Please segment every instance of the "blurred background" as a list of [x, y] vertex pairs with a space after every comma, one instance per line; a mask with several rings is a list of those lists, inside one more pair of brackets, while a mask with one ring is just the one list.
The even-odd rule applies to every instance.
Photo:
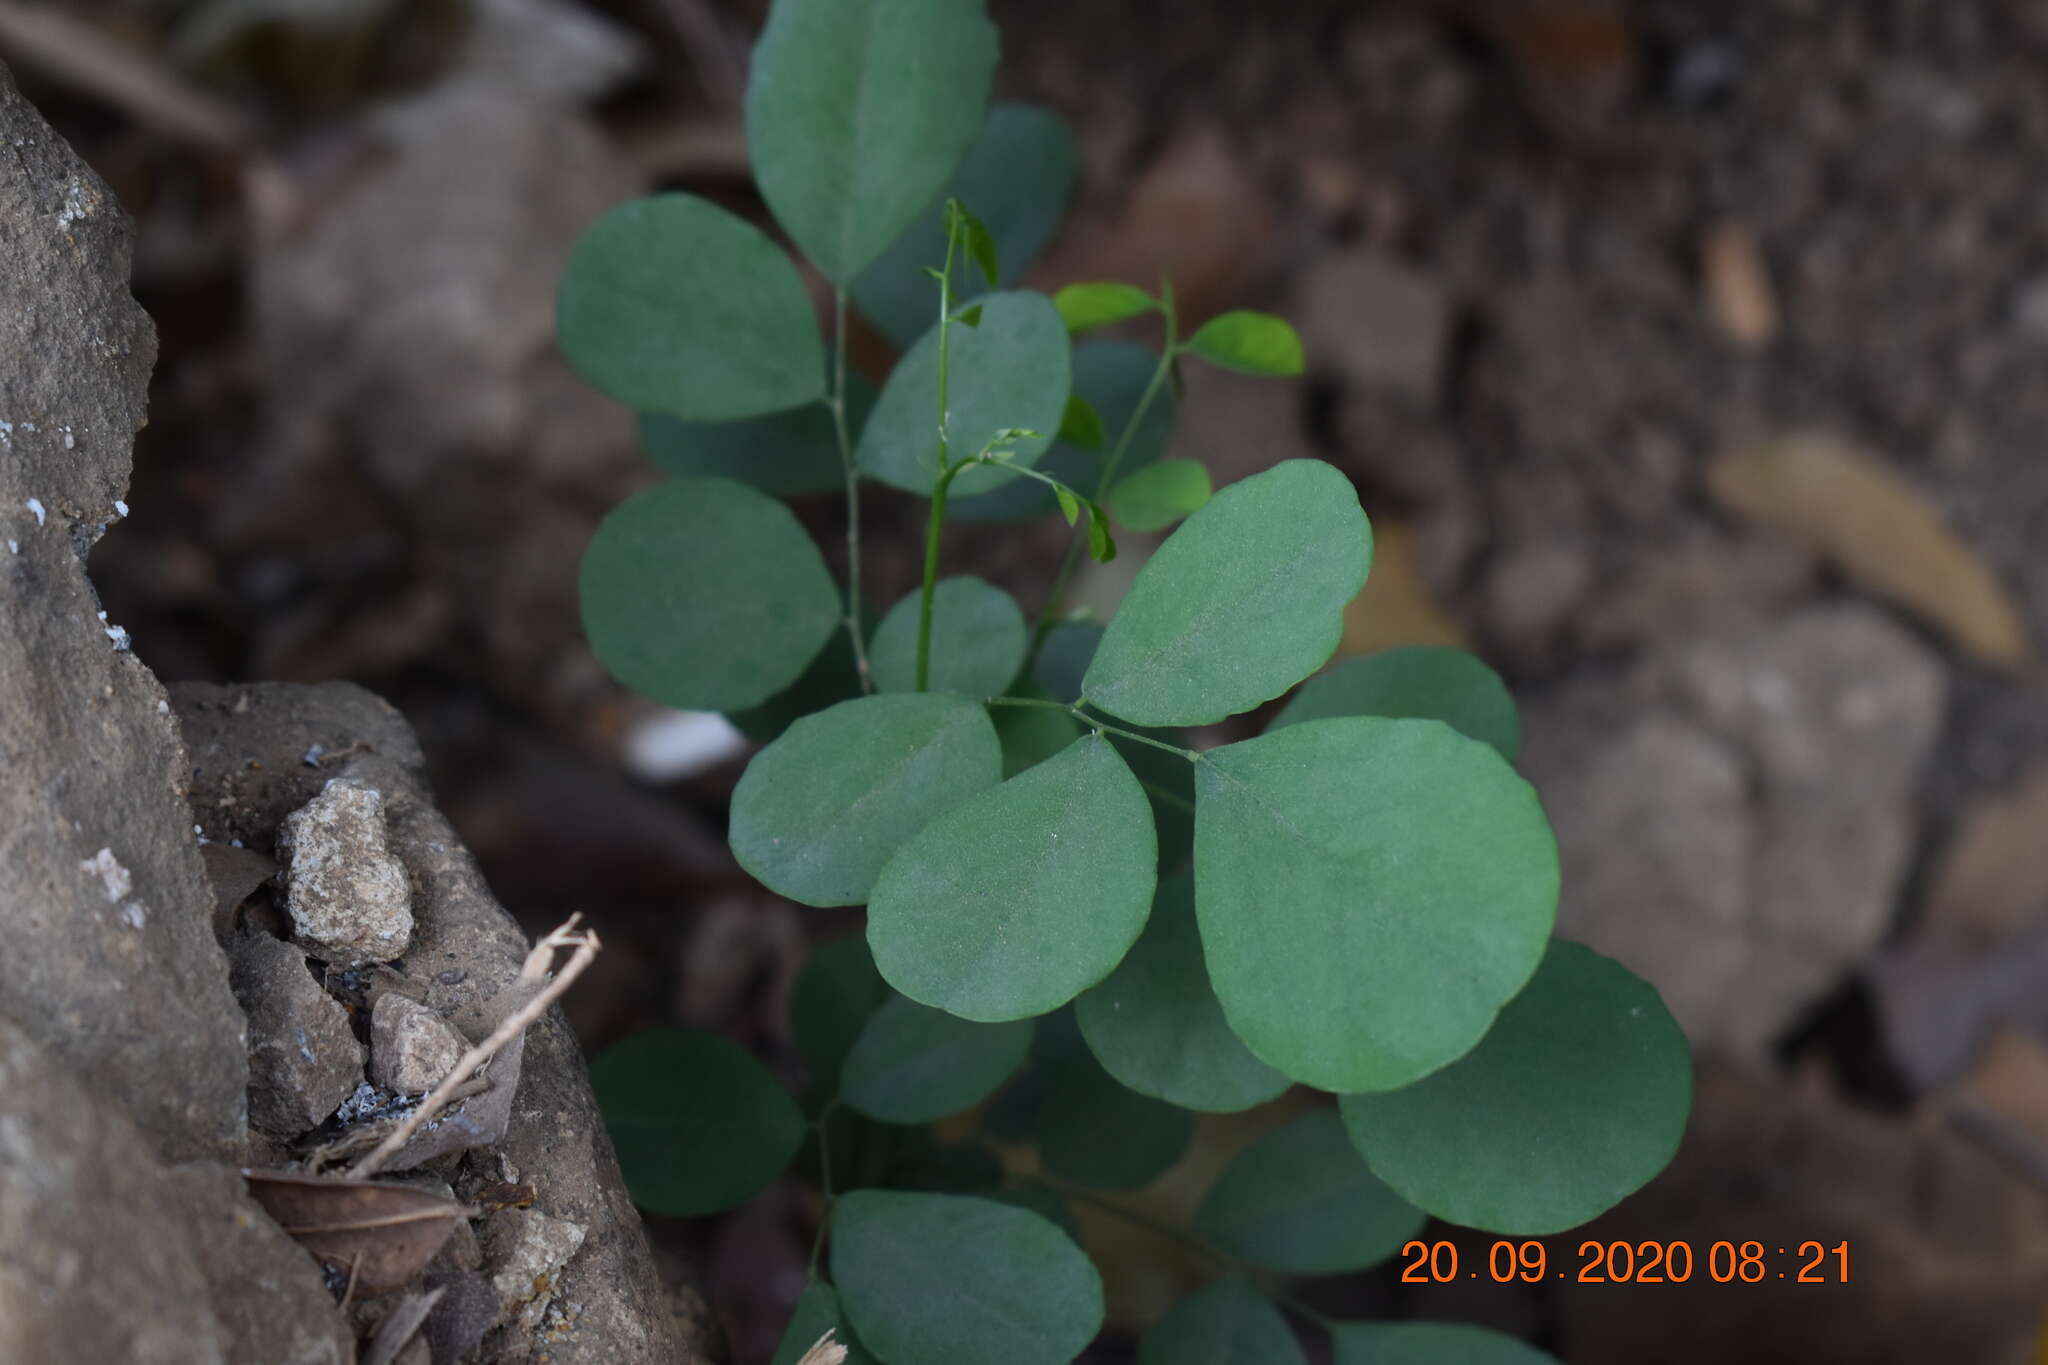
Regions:
[[[1251, 305], [1288, 315], [1307, 339], [1310, 375], [1289, 383], [1192, 371], [1174, 443], [1224, 482], [1299, 455], [1328, 459], [1354, 478], [1378, 532], [1378, 558], [1342, 649], [1458, 642], [1498, 667], [1524, 706], [1524, 756], [1564, 847], [1562, 930], [1615, 956], [1659, 986], [1698, 1050], [1696, 1119], [1676, 1165], [1645, 1192], [1551, 1252], [1591, 1239], [1850, 1243], [1845, 1285], [1399, 1285], [1396, 1266], [1304, 1291], [1332, 1311], [1462, 1319], [1508, 1328], [1576, 1362], [2037, 1360], [2048, 1303], [2048, 587], [2048, 8], [2022, 0], [1270, 0], [1267, 4], [993, 0], [1005, 47], [997, 93], [1050, 105], [1077, 131], [1082, 177], [1064, 229], [1027, 283], [1172, 275], [1190, 317]], [[552, 348], [553, 288], [574, 238], [607, 206], [657, 187], [691, 190], [754, 216], [738, 108], [762, 0], [0, 0], [0, 60], [138, 221], [135, 287], [163, 343], [126, 521], [92, 559], [105, 605], [163, 679], [355, 679], [398, 704], [421, 734], [442, 804], [529, 930], [583, 910], [611, 947], [567, 1004], [588, 1049], [658, 1021], [724, 1031], [795, 1075], [782, 1002], [812, 942], [855, 928], [858, 912], [802, 912], [753, 886], [724, 849], [725, 803], [746, 751], [704, 765], [676, 756], [674, 720], [612, 685], [581, 643], [574, 571], [598, 518], [654, 475], [626, 412], [576, 381]], [[653, 1228], [672, 1269], [696, 1274], [742, 1363], [767, 1358], [803, 1279], [811, 1210], [793, 1182], [729, 1216]], [[1117, 1325], [1142, 1328], [1202, 1273], [1167, 1242], [1090, 1218]], [[955, 531], [948, 557], [1038, 604], [1068, 532], [1051, 524]], [[919, 503], [869, 493], [872, 601], [887, 605], [912, 584]], [[1173, 1219], [1271, 1114], [1207, 1123], [1195, 1152], [1137, 1204]], [[1110, 605], [1147, 547], [1139, 537], [1076, 596]], [[824, 544], [841, 510], [829, 497], [798, 508]], [[869, 335], [856, 358], [878, 375], [891, 355]]]

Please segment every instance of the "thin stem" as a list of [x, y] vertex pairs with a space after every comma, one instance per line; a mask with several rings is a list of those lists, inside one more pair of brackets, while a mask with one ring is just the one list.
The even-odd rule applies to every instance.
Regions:
[[830, 1220], [834, 1197], [829, 1144], [829, 1120], [838, 1103], [836, 1098], [825, 1103], [813, 1125], [818, 1140], [821, 1184], [824, 1203], [809, 1260], [807, 1278], [816, 1281], [821, 1254]]
[[1090, 715], [1084, 710], [1085, 698], [1072, 704], [1048, 699], [1000, 696], [983, 699], [984, 705], [1026, 707], [1057, 710], [1071, 715], [1085, 727], [1099, 734], [1113, 734], [1129, 740], [1175, 754], [1191, 762], [1201, 761], [1201, 752], [1176, 746]]
[[949, 337], [951, 322], [951, 297], [950, 279], [960, 235], [949, 206], [947, 253], [939, 275], [940, 303], [937, 349], [937, 471], [928, 522], [925, 564], [921, 588], [919, 626], [914, 681], [915, 691], [928, 690], [929, 650], [939, 546], [947, 491], [953, 474], [949, 441]]
[[835, 329], [834, 380], [827, 404], [833, 415], [835, 431], [844, 474], [848, 517], [848, 601], [845, 621], [863, 694], [874, 690], [862, 633], [861, 618], [861, 551], [859, 479], [847, 422], [847, 293], [843, 285], [835, 290]]

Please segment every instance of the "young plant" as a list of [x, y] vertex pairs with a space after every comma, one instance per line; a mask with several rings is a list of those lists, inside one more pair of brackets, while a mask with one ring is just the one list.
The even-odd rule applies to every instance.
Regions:
[[[791, 259], [756, 228], [700, 198], [663, 194], [612, 210], [579, 243], [559, 292], [560, 345], [590, 382], [641, 412], [648, 451], [671, 477], [614, 510], [589, 547], [579, 586], [589, 642], [621, 683], [667, 706], [723, 711], [764, 741], [733, 794], [729, 842], [741, 864], [771, 890], [807, 906], [867, 906], [867, 934], [822, 947], [793, 990], [790, 1027], [813, 1083], [800, 1105], [745, 1051], [714, 1037], [659, 1029], [599, 1056], [592, 1073], [634, 1198], [654, 1212], [694, 1216], [733, 1206], [799, 1161], [825, 1196], [813, 1273], [777, 1359], [791, 1363], [828, 1329], [860, 1358], [900, 1365], [1034, 1365], [1075, 1357], [1102, 1322], [1101, 1281], [1073, 1237], [1068, 1203], [1147, 1183], [1179, 1158], [1198, 1112], [1243, 1111], [1302, 1084], [1340, 1097], [1274, 1131], [1233, 1161], [1181, 1237], [1230, 1271], [1156, 1325], [1142, 1360], [1302, 1361], [1282, 1304], [1332, 1335], [1338, 1361], [1530, 1360], [1536, 1353], [1475, 1328], [1330, 1322], [1270, 1290], [1276, 1277], [1357, 1271], [1393, 1256], [1429, 1216], [1514, 1237], [1552, 1234], [1590, 1219], [1648, 1181], [1673, 1155], [1691, 1102], [1687, 1047], [1653, 990], [1610, 960], [1551, 937], [1558, 887], [1556, 846], [1534, 791], [1515, 773], [1516, 714], [1497, 677], [1455, 649], [1398, 649], [1324, 669], [1371, 563], [1372, 533], [1348, 479], [1323, 462], [1292, 460], [1214, 492], [1198, 464], [1161, 458], [1185, 360], [1273, 376], [1301, 372], [1300, 341], [1278, 318], [1233, 311], [1184, 336], [1171, 290], [1092, 282], [1045, 295], [1007, 287], [1049, 237], [1075, 175], [1072, 139], [1043, 110], [986, 104], [997, 38], [972, 0], [777, 0], [755, 54], [745, 113], [756, 182], [777, 224], [833, 287], [829, 346]], [[1078, 529], [1035, 622], [990, 583], [936, 573], [947, 525], [1052, 515]], [[860, 590], [863, 479], [929, 499], [921, 588], [874, 617]], [[1056, 609], [1080, 554], [1115, 555], [1114, 530], [1175, 526], [1105, 627], [1059, 619]], [[842, 588], [782, 497], [833, 491], [845, 496], [848, 580]], [[849, 307], [905, 348], [878, 394], [848, 372]], [[1197, 751], [1185, 735], [1297, 690], [1260, 737]], [[1145, 319], [1159, 327], [1160, 348], [1072, 338], [1102, 325]], [[1035, 1143], [1039, 1174], [1008, 1172], [991, 1143]], [[979, 1110], [970, 1138], [941, 1143], [925, 1125]]]

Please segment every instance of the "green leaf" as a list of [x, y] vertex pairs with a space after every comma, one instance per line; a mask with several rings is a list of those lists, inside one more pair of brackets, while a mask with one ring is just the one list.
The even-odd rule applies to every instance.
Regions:
[[969, 328], [978, 328], [983, 315], [983, 305], [976, 303], [961, 310], [955, 315], [957, 321]]
[[896, 995], [869, 1017], [847, 1059], [841, 1085], [846, 1104], [879, 1121], [903, 1124], [928, 1123], [969, 1108], [992, 1094], [1022, 1063], [1032, 1041], [1032, 1026], [1026, 1021], [977, 1024]]
[[1075, 525], [1081, 513], [1081, 504], [1072, 491], [1063, 484], [1053, 488], [1062, 514], [1070, 528]]
[[1306, 1365], [1306, 1358], [1295, 1335], [1273, 1303], [1246, 1279], [1234, 1275], [1221, 1278], [1180, 1302], [1144, 1336], [1137, 1365]]
[[1290, 460], [1221, 490], [1166, 541], [1141, 570], [1109, 625], [1084, 681], [1087, 698], [1114, 714], [1143, 725], [1209, 725], [1277, 696], [1327, 661], [1341, 637], [1343, 608], [1364, 584], [1371, 556], [1371, 533], [1349, 479], [1321, 460]]
[[1040, 1019], [1033, 1054], [1045, 1091], [1033, 1127], [1042, 1165], [1049, 1174], [1085, 1187], [1114, 1190], [1136, 1189], [1157, 1179], [1180, 1159], [1193, 1137], [1194, 1119], [1188, 1111], [1127, 1089], [1110, 1076], [1090, 1053], [1069, 1011], [1061, 1010]]
[[1058, 1193], [1046, 1185], [1033, 1183], [993, 1188], [985, 1191], [982, 1197], [1031, 1211], [1053, 1223], [1078, 1243], [1080, 1237], [1079, 1226], [1070, 1207]]
[[591, 647], [614, 678], [650, 700], [681, 709], [728, 711], [757, 705], [796, 682], [841, 622], [840, 598], [816, 546], [786, 506], [730, 479], [672, 479], [633, 496], [605, 517], [583, 558], [579, 582], [582, 622]]
[[1333, 1323], [1331, 1330], [1335, 1352], [1334, 1365], [1560, 1365], [1554, 1357], [1494, 1330], [1463, 1324], [1411, 1322], [1405, 1323]]
[[[993, 237], [1000, 261], [1002, 282], [1015, 281], [1049, 241], [1072, 193], [1078, 162], [1074, 137], [1059, 118], [1048, 110], [1028, 104], [997, 104], [989, 109], [987, 119], [948, 187], [947, 195], [973, 207]], [[900, 348], [909, 345], [930, 327], [937, 298], [923, 268], [946, 257], [943, 205], [933, 204], [853, 282], [850, 293], [863, 315]], [[980, 292], [970, 277], [955, 280], [955, 299], [968, 299]]]
[[1089, 516], [1088, 532], [1090, 556], [1098, 563], [1109, 563], [1116, 557], [1117, 549], [1109, 530], [1107, 515], [1101, 505], [1091, 500], [1087, 505]]
[[1418, 645], [1393, 648], [1347, 660], [1303, 684], [1268, 727], [1268, 732], [1305, 721], [1344, 716], [1374, 716], [1440, 720], [1469, 737], [1490, 745], [1512, 763], [1518, 749], [1519, 726], [1515, 703], [1498, 676], [1480, 660], [1461, 650], [1445, 646]]
[[1001, 750], [993, 727], [981, 706], [960, 697], [939, 693], [894, 693], [856, 698], [800, 720], [752, 759], [733, 792], [728, 842], [741, 866], [775, 893], [813, 907], [863, 904], [888, 856], [935, 817], [1000, 781]]
[[1056, 1008], [1109, 973], [1142, 931], [1155, 883], [1156, 853], [1150, 810], [1131, 771], [1102, 736], [1091, 734], [1056, 756], [941, 816], [903, 846], [884, 868], [869, 905], [869, 942], [885, 979], [909, 997], [973, 1020], [991, 1021], [1032, 1017]]
[[579, 239], [557, 292], [557, 340], [568, 361], [595, 387], [637, 410], [669, 413], [692, 421], [723, 421], [754, 417], [809, 403], [825, 393], [824, 348], [808, 296], [790, 260], [758, 230], [703, 199], [670, 193], [629, 202], [607, 212]]
[[[1071, 388], [1070, 349], [1052, 306], [1041, 294], [1006, 291], [985, 296], [980, 327], [950, 331], [948, 440], [956, 459], [983, 449], [997, 431], [1017, 426], [1044, 433], [1058, 430]], [[862, 469], [891, 486], [929, 498], [936, 478], [937, 328], [935, 324], [907, 353], [890, 376], [862, 434], [857, 455]], [[990, 466], [971, 469], [955, 477], [950, 492], [965, 496], [1017, 477], [1012, 469]], [[1011, 465], [1031, 467], [1052, 442], [1042, 435], [1017, 443]]]
[[[1003, 706], [991, 708], [990, 712], [1003, 752], [1003, 778], [1007, 779], [1053, 757], [1081, 736], [1082, 730], [1078, 722], [1066, 712], [1040, 707]], [[1044, 698], [1044, 690], [1030, 680], [1021, 680], [1010, 687], [1009, 696]]]
[[1119, 282], [1076, 283], [1063, 287], [1054, 295], [1054, 303], [1068, 331], [1076, 333], [1132, 318], [1157, 309], [1160, 305], [1149, 293], [1135, 286]]
[[[934, 585], [933, 617], [929, 645], [929, 688], [978, 698], [1001, 694], [1022, 667], [1028, 630], [1020, 609], [1008, 594], [979, 578], [964, 576], [942, 579]], [[895, 604], [875, 632], [869, 650], [871, 670], [877, 687], [886, 693], [915, 689], [917, 640], [921, 610], [920, 592], [914, 591]]]
[[1206, 752], [1196, 766], [1195, 903], [1212, 982], [1234, 1031], [1258, 1057], [1298, 1081], [1337, 1092], [1393, 1089], [1411, 1083], [1468, 1052], [1535, 971], [1553, 923], [1558, 892], [1557, 847], [1535, 793], [1495, 751], [1436, 722], [1355, 717], [1313, 721]]
[[1303, 372], [1304, 358], [1300, 337], [1285, 320], [1266, 314], [1241, 309], [1223, 314], [1204, 324], [1185, 344], [1185, 349], [1216, 365], [1249, 374], [1267, 376], [1294, 376]]
[[1118, 523], [1130, 531], [1145, 532], [1161, 530], [1204, 506], [1212, 493], [1208, 472], [1198, 461], [1177, 458], [1159, 461], [1124, 478], [1109, 492], [1109, 503]]
[[1594, 1218], [1651, 1180], [1674, 1156], [1691, 1103], [1691, 1066], [1686, 1040], [1653, 988], [1614, 962], [1575, 943], [1555, 941], [1529, 985], [1505, 1007], [1486, 1038], [1460, 1060], [1398, 1092], [1345, 1097], [1342, 1108], [1353, 1138], [1376, 1171], [1407, 1198], [1447, 1221], [1517, 1236], [1537, 1236], [1562, 1231]]
[[1108, 1072], [1133, 1090], [1188, 1109], [1209, 1112], [1237, 1112], [1271, 1100], [1290, 1087], [1287, 1078], [1258, 1060], [1231, 1031], [1210, 985], [1196, 923], [1192, 875], [1184, 871], [1161, 880], [1151, 915], [1143, 935], [1111, 976], [1079, 997], [1074, 1012], [1089, 1046]]
[[[651, 461], [665, 473], [680, 476], [712, 476], [736, 479], [772, 496], [787, 497], [842, 491], [845, 477], [831, 409], [819, 402], [805, 406], [738, 422], [689, 422], [661, 413], [643, 413], [639, 419], [640, 440]], [[856, 374], [848, 373], [848, 425], [851, 433], [859, 433], [877, 397], [874, 388]]]
[[1265, 1135], [1230, 1162], [1197, 1211], [1193, 1227], [1200, 1237], [1233, 1257], [1267, 1269], [1299, 1274], [1331, 1274], [1367, 1268], [1391, 1256], [1425, 1224], [1427, 1217], [1377, 1180], [1348, 1140], [1337, 1112], [1318, 1108]]
[[790, 994], [790, 1035], [815, 1083], [836, 1093], [845, 1059], [867, 1019], [893, 995], [875, 967], [863, 934], [855, 933], [818, 945], [799, 974]]
[[1069, 398], [1058, 434], [1058, 440], [1089, 449], [1101, 449], [1106, 442], [1100, 416], [1089, 402], [1077, 393]]
[[961, 1365], [1068, 1365], [1095, 1336], [1103, 1319], [1102, 1284], [1095, 1267], [1063, 1231], [1033, 1212], [983, 1198], [861, 1189], [842, 1196], [834, 1209], [830, 1264], [844, 1310], [862, 1342], [883, 1360]]
[[835, 282], [849, 283], [916, 219], [951, 177], [981, 126], [997, 51], [997, 35], [980, 5], [948, 0], [777, 0], [753, 53], [745, 106], [746, 139], [757, 185], [777, 220], [808, 258]]
[[807, 1285], [799, 1298], [790, 1321], [772, 1359], [771, 1365], [797, 1365], [829, 1330], [835, 1342], [849, 1348], [843, 1365], [875, 1365], [874, 1358], [862, 1350], [844, 1323], [836, 1290], [821, 1281], [813, 1280]]
[[656, 1214], [682, 1217], [713, 1213], [739, 1204], [775, 1179], [795, 1155], [805, 1133], [805, 1121], [793, 1100], [760, 1063], [740, 1047], [721, 1037], [664, 1027], [643, 1031], [609, 1047], [590, 1064], [591, 1080], [633, 1202]]
[[1001, 268], [995, 239], [984, 223], [971, 212], [963, 208], [960, 213], [964, 244], [969, 257], [979, 269], [988, 288], [997, 289], [1001, 281]]

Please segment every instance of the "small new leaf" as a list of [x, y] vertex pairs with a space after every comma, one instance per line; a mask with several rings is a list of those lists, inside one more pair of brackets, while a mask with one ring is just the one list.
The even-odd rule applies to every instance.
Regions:
[[1089, 547], [1091, 556], [1097, 563], [1110, 563], [1116, 556], [1117, 548], [1110, 534], [1107, 515], [1101, 505], [1090, 500], [1088, 507], [1090, 516], [1089, 527]]
[[1203, 507], [1213, 491], [1206, 468], [1194, 460], [1175, 458], [1156, 462], [1119, 481], [1107, 496], [1119, 524], [1129, 530], [1141, 532], [1160, 531]]
[[1087, 449], [1101, 449], [1105, 443], [1105, 435], [1100, 415], [1086, 399], [1077, 394], [1070, 396], [1057, 437], [1061, 441]]
[[978, 303], [965, 308], [957, 315], [956, 320], [969, 328], [979, 328], [983, 312], [983, 306]]
[[1064, 485], [1054, 485], [1054, 490], [1064, 517], [1070, 528], [1076, 524], [1081, 513], [1081, 503], [1074, 493]]
[[1271, 315], [1241, 309], [1220, 315], [1202, 326], [1186, 344], [1185, 349], [1221, 367], [1255, 375], [1290, 376], [1301, 374], [1305, 363], [1300, 337], [1288, 323]]
[[1158, 307], [1158, 301], [1138, 287], [1118, 282], [1100, 282], [1065, 286], [1055, 294], [1054, 304], [1069, 331], [1077, 333], [1141, 315]]
[[995, 239], [988, 228], [978, 218], [962, 209], [965, 244], [971, 258], [979, 268], [990, 290], [1000, 286], [1000, 263]]

